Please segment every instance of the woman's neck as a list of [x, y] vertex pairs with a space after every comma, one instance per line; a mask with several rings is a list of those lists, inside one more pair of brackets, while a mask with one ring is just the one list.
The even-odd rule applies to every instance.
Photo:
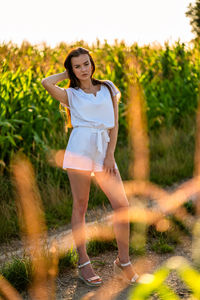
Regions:
[[91, 79], [87, 80], [82, 80], [81, 83], [81, 87], [80, 85], [81, 89], [87, 90], [90, 90], [93, 86]]

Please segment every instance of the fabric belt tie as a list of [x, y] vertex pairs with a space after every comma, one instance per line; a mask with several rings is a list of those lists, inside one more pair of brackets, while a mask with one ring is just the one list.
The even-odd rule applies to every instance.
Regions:
[[97, 133], [97, 148], [100, 153], [103, 153], [103, 143], [105, 142], [109, 142], [110, 140], [110, 138], [107, 130], [105, 129], [95, 129], [94, 131], [94, 129], [91, 131]]
[[104, 128], [105, 129], [100, 128], [96, 128], [88, 126], [74, 126], [77, 127], [83, 127], [90, 128], [93, 133], [97, 133], [97, 148], [100, 153], [103, 153], [103, 143], [105, 142], [109, 142], [110, 140], [109, 133], [108, 135], [108, 130]]

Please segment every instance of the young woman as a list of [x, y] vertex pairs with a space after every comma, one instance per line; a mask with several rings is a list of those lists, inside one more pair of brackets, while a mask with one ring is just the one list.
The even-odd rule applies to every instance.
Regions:
[[[99, 276], [95, 274], [86, 251], [85, 224], [85, 214], [87, 209], [89, 197], [91, 178], [92, 172], [95, 177], [98, 184], [108, 198], [114, 211], [114, 230], [118, 247], [118, 256], [114, 262], [114, 272], [120, 271], [126, 281], [131, 284], [138, 280], [138, 276], [134, 271], [129, 256], [129, 222], [127, 217], [127, 222], [121, 222], [117, 220], [117, 212], [124, 212], [128, 217], [128, 208], [129, 204], [124, 189], [123, 184], [114, 156], [118, 132], [118, 101], [121, 95], [117, 87], [109, 80], [98, 80], [92, 77], [95, 70], [95, 64], [88, 50], [80, 47], [71, 50], [67, 56], [64, 65], [66, 71], [58, 74], [52, 75], [42, 80], [42, 84], [47, 91], [67, 109], [69, 118], [68, 122], [68, 126], [73, 128], [71, 132], [66, 150], [64, 155], [63, 168], [67, 170], [73, 197], [73, 207], [71, 223], [73, 236], [79, 256], [79, 278], [83, 280], [87, 285], [94, 286], [101, 286], [102, 280]], [[55, 84], [69, 77], [69, 84], [68, 88], [61, 88]]]

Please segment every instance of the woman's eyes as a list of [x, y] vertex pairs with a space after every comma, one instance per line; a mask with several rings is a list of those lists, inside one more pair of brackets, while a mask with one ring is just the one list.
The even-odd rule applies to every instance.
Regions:
[[[89, 65], [89, 63], [84, 64], [87, 65]], [[81, 67], [79, 66], [75, 67], [77, 68]]]

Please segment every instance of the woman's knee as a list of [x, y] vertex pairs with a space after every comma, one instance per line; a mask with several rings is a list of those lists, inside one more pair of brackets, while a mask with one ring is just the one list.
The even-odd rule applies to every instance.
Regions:
[[78, 199], [73, 199], [73, 212], [75, 212], [79, 214], [80, 215], [84, 215], [86, 213], [88, 205], [88, 199], [84, 198], [80, 198]]
[[116, 199], [116, 201], [113, 200], [112, 203], [114, 204], [112, 205], [114, 210], [119, 210], [128, 209], [129, 207], [129, 202], [127, 198], [128, 197], [122, 197], [122, 199]]
[[120, 210], [118, 211], [123, 210], [124, 210], [124, 211], [129, 209], [129, 203], [125, 203], [121, 204], [120, 203], [118, 204], [113, 208], [115, 211]]
[[121, 222], [123, 223], [125, 222], [126, 224], [129, 219], [129, 204], [127, 203], [123, 203], [125, 204], [118, 205], [118, 206], [114, 208], [114, 216], [115, 222], [117, 221], [121, 223]]

